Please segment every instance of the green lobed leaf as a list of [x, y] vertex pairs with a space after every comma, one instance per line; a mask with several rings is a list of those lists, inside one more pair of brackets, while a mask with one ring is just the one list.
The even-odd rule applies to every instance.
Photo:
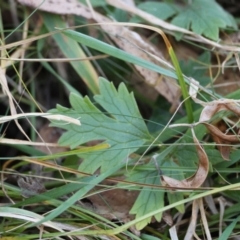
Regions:
[[100, 78], [100, 95], [95, 96], [94, 98], [99, 105], [107, 111], [107, 113], [103, 113], [92, 103], [88, 97], [83, 98], [79, 95], [73, 94], [70, 95], [70, 101], [72, 109], [65, 108], [61, 106], [57, 106], [57, 109], [50, 111], [53, 113], [62, 114], [76, 118], [81, 118], [81, 126], [71, 125], [73, 124], [65, 125], [54, 123], [53, 125], [67, 130], [62, 136], [59, 141], [59, 144], [63, 145], [67, 145], [73, 148], [90, 141], [95, 140], [102, 140], [111, 146], [110, 149], [96, 152], [91, 154], [85, 153], [78, 154], [84, 159], [79, 169], [86, 172], [93, 173], [100, 167], [103, 172], [120, 163], [139, 148], [147, 141], [151, 139], [151, 137], [143, 120], [140, 114], [136, 103], [133, 94], [128, 92], [126, 86], [122, 83], [117, 90], [113, 84], [102, 78]]
[[237, 29], [236, 23], [232, 16], [225, 11], [220, 5], [213, 0], [192, 0], [192, 3], [188, 5], [175, 17], [173, 18], [172, 23], [173, 24], [186, 29], [190, 29], [197, 34], [204, 35], [209, 38], [214, 40], [218, 40], [219, 36], [219, 29], [222, 28], [231, 27]]

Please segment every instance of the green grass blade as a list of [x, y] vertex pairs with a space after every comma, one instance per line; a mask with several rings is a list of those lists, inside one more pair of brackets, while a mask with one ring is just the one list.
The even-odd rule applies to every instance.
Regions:
[[76, 155], [84, 153], [89, 153], [95, 151], [99, 151], [107, 149], [111, 146], [110, 145], [105, 143], [104, 143], [93, 146], [87, 147], [81, 147], [81, 148], [68, 151], [59, 153], [53, 154], [47, 156], [39, 157], [38, 160], [49, 160], [54, 159]]
[[235, 226], [240, 219], [240, 216], [239, 216], [227, 227], [219, 238], [219, 240], [224, 240], [229, 239], [230, 236]]
[[66, 35], [80, 43], [109, 55], [115, 57], [124, 61], [132, 63], [157, 72], [163, 75], [177, 79], [177, 77], [175, 73], [169, 70], [156, 65], [150, 62], [132, 55], [126, 52], [108, 44], [94, 38], [78, 32], [73, 30], [69, 30], [65, 30], [62, 32], [65, 36]]
[[185, 102], [184, 102], [188, 118], [188, 122], [191, 123], [194, 121], [193, 112], [192, 108], [191, 101], [183, 76], [181, 69], [179, 65], [179, 63], [175, 54], [171, 46], [168, 48], [169, 54], [176, 70], [176, 72], [178, 79], [182, 92], [183, 98]]

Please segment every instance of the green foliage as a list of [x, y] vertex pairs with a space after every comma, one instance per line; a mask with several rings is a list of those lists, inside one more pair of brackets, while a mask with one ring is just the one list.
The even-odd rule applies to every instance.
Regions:
[[[71, 94], [70, 99], [72, 109], [65, 108], [60, 106], [50, 112], [81, 119], [82, 126], [65, 125], [54, 123], [53, 125], [63, 128], [67, 130], [60, 139], [60, 145], [68, 145], [73, 148], [92, 140], [102, 140], [109, 144], [111, 148], [100, 152], [88, 154], [77, 154], [84, 159], [79, 169], [88, 172], [92, 173], [100, 167], [103, 173], [107, 173], [110, 168], [113, 174], [115, 173], [113, 169], [119, 170], [124, 165], [123, 160], [127, 160], [129, 155], [137, 150], [145, 143], [152, 140], [138, 109], [132, 93], [129, 93], [123, 83], [119, 86], [118, 90], [110, 83], [101, 77], [100, 82], [100, 95], [95, 96], [94, 99], [99, 106], [99, 109], [92, 103], [88, 97], [83, 98], [75, 94]], [[161, 149], [156, 158], [164, 174], [177, 179], [183, 179], [192, 175], [196, 171], [198, 162], [198, 157], [194, 146], [188, 146], [187, 143], [192, 143], [191, 132], [187, 131], [176, 143], [168, 147]], [[164, 201], [165, 191], [152, 187], [147, 186], [142, 188], [140, 194], [130, 212], [136, 215], [136, 219], [144, 219], [136, 223], [136, 228], [141, 229], [147, 225], [151, 220], [153, 216], [159, 221], [161, 218], [161, 211], [157, 212], [149, 217], [145, 217], [148, 213], [164, 207]], [[150, 166], [153, 170], [136, 169], [129, 172], [127, 180], [129, 181], [158, 186], [161, 185], [160, 177], [157, 172], [153, 167], [151, 162], [145, 165], [146, 169]], [[182, 203], [184, 198], [183, 193], [172, 194], [168, 192], [167, 196], [170, 204], [180, 203], [175, 206], [178, 211], [183, 212], [185, 207]], [[223, 160], [217, 150], [210, 146], [205, 148], [210, 161], [214, 166]], [[91, 188], [80, 190], [67, 202], [69, 208], [80, 196], [83, 197]], [[205, 135], [205, 129], [203, 126], [199, 125], [194, 129], [199, 140]], [[44, 220], [49, 220], [66, 209], [66, 204], [61, 206]], [[90, 185], [93, 187], [100, 179], [98, 181], [92, 180]], [[107, 112], [102, 112], [104, 108]], [[101, 173], [101, 179], [104, 179]]]
[[[69, 234], [98, 236], [102, 240], [107, 235], [114, 235], [121, 232], [126, 236], [126, 229], [135, 225], [138, 229], [143, 229], [153, 218], [160, 222], [164, 211], [172, 209], [183, 213], [185, 209], [185, 203], [216, 193], [239, 203], [239, 195], [236, 191], [239, 187], [239, 183], [234, 186], [224, 186], [220, 190], [219, 186], [238, 182], [237, 175], [240, 171], [238, 166], [240, 150], [235, 150], [239, 146], [234, 146], [229, 161], [224, 161], [215, 146], [204, 144], [214, 139], [204, 137], [206, 130], [204, 126], [193, 126], [196, 134], [208, 156], [210, 164], [210, 170], [209, 177], [213, 176], [211, 185], [214, 189], [208, 192], [204, 189], [193, 190], [191, 194], [187, 191], [167, 190], [162, 185], [160, 176], [152, 160], [156, 160], [159, 166], [160, 173], [179, 180], [192, 176], [198, 167], [199, 159], [188, 126], [168, 127], [168, 123], [187, 123], [186, 112], [180, 110], [174, 118], [169, 121], [173, 114], [169, 111], [170, 105], [162, 98], [157, 101], [148, 101], [138, 94], [141, 108], [149, 122], [148, 129], [139, 111], [133, 94], [129, 92], [123, 83], [117, 88], [111, 83], [104, 79], [98, 79], [99, 72], [114, 81], [115, 86], [122, 80], [135, 90], [134, 77], [142, 77], [132, 71], [133, 64], [143, 67], [175, 79], [181, 79], [181, 83], [188, 82], [188, 76], [197, 79], [202, 87], [210, 83], [211, 77], [207, 70], [211, 65], [211, 49], [207, 50], [196, 59], [190, 59], [178, 66], [179, 61], [175, 56], [173, 49], [168, 49], [175, 65], [175, 70], [152, 63], [138, 56], [133, 55], [103, 41], [106, 40], [105, 33], [89, 30], [94, 26], [74, 30], [66, 29], [66, 21], [57, 15], [48, 13], [41, 13], [43, 24], [39, 34], [47, 33], [62, 28], [61, 32], [51, 35], [60, 50], [69, 60], [70, 71], [66, 70], [68, 81], [58, 74], [54, 65], [43, 61], [41, 64], [48, 70], [49, 80], [54, 75], [71, 94], [70, 98], [71, 108], [66, 108], [59, 105], [50, 112], [80, 119], [82, 126], [77, 126], [55, 121], [51, 124], [66, 130], [60, 140], [60, 145], [67, 145], [75, 150], [38, 157], [38, 160], [48, 160], [60, 157], [65, 158], [63, 166], [74, 168], [93, 175], [83, 177], [76, 176], [69, 172], [61, 175], [66, 181], [66, 185], [56, 181], [46, 183], [47, 192], [31, 197], [26, 200], [20, 201], [20, 189], [7, 183], [3, 183], [10, 198], [17, 199], [17, 203], [10, 208], [1, 209], [2, 214], [17, 212], [18, 216], [32, 217], [35, 226], [52, 219], [61, 223], [66, 214], [71, 214], [71, 221], [73, 225], [78, 221], [95, 225], [102, 229], [79, 230], [79, 233], [73, 231]], [[214, 40], [218, 40], [220, 29], [230, 28], [236, 29], [236, 22], [229, 13], [218, 4], [216, 0], [154, 1], [134, 0], [138, 8], [158, 18], [205, 36]], [[77, 202], [93, 193], [92, 189], [100, 184], [107, 178], [115, 175], [126, 176], [126, 180], [132, 182], [123, 182], [113, 187], [139, 191], [139, 195], [130, 211], [134, 215], [135, 219], [118, 227], [96, 213], [91, 212], [85, 209], [79, 209]], [[86, 5], [90, 2], [96, 12], [100, 10], [101, 14], [109, 15], [119, 22], [128, 22], [130, 14], [135, 22], [144, 20], [122, 9], [108, 5], [107, 0], [77, 0]], [[238, 225], [239, 218], [233, 220], [238, 212], [239, 204], [226, 208], [223, 221], [228, 223], [220, 239], [226, 239], [238, 231]], [[37, 39], [35, 54], [40, 58], [45, 58], [46, 38]], [[107, 54], [112, 58], [96, 59], [93, 64], [89, 61], [70, 61], [70, 58], [83, 58], [98, 55], [100, 51]], [[207, 101], [220, 97], [212, 91], [201, 88], [198, 97]], [[44, 218], [16, 208], [23, 208], [31, 204], [36, 204], [39, 208], [33, 208], [33, 212], [49, 212]], [[34, 149], [23, 145], [17, 148], [31, 156], [43, 154]], [[211, 231], [218, 225], [220, 214], [209, 215]], [[83, 25], [90, 22], [82, 17], [75, 16], [74, 25]], [[186, 110], [194, 115], [194, 122], [198, 121], [201, 109], [198, 103], [196, 111]], [[157, 240], [149, 230], [151, 225], [140, 238]], [[100, 140], [98, 145], [84, 148], [79, 146], [95, 140]], [[2, 228], [8, 235], [9, 229], [15, 229], [10, 225], [5, 227], [3, 221]], [[31, 48], [27, 48], [27, 56], [35, 56]], [[141, 154], [150, 143], [154, 143], [148, 152]], [[26, 231], [33, 225], [29, 224], [17, 232]], [[87, 87], [82, 89], [79, 82], [81, 78]], [[141, 164], [135, 164], [139, 157], [135, 152], [141, 155]], [[29, 66], [32, 73], [36, 70], [26, 63], [26, 70]], [[34, 81], [45, 79], [34, 75]], [[239, 98], [239, 92], [229, 98]], [[89, 97], [81, 97], [87, 92], [91, 92]], [[189, 216], [191, 210], [187, 209], [185, 216]], [[226, 113], [222, 112], [220, 118], [226, 117]], [[160, 233], [158, 238], [168, 238]], [[101, 170], [99, 174], [93, 174], [97, 169]], [[179, 37], [181, 33], [171, 32]], [[27, 236], [33, 240], [38, 237]], [[28, 11], [22, 11], [27, 17]], [[77, 73], [77, 79], [71, 77]], [[183, 94], [185, 101], [189, 97]], [[83, 213], [87, 213], [87, 218], [83, 217]], [[197, 196], [197, 191], [204, 192]], [[80, 166], [79, 157], [83, 160]], [[56, 98], [57, 102], [65, 103]], [[23, 20], [27, 22], [30, 16]], [[10, 35], [19, 29], [20, 25]], [[54, 178], [61, 177], [59, 173]], [[136, 236], [131, 239], [141, 239]], [[145, 37], [149, 37], [148, 30]], [[89, 36], [94, 32], [94, 37]], [[14, 169], [19, 169], [17, 164]], [[42, 204], [43, 200], [48, 205]], [[155, 142], [154, 136], [158, 136]], [[197, 233], [201, 232], [196, 228]], [[48, 237], [45, 232], [44, 237]], [[184, 74], [184, 80], [181, 70]]]
[[[152, 69], [154, 68], [152, 68], [154, 64], [149, 63], [149, 62], [137, 57], [137, 58], [127, 53], [102, 42], [72, 30], [64, 30], [63, 33], [73, 39], [81, 43], [108, 54], [132, 63], [134, 63], [140, 66], [142, 66], [146, 68]], [[171, 46], [170, 48], [169, 46], [168, 51], [170, 56], [173, 64], [176, 70], [177, 79], [178, 79], [181, 89], [184, 100], [184, 105], [185, 105], [189, 123], [193, 122], [192, 107], [191, 103], [184, 78], [176, 56]], [[162, 68], [160, 73], [169, 76], [173, 74], [170, 70], [170, 75], [168, 70]], [[160, 69], [158, 70], [156, 69], [155, 71], [159, 72]], [[160, 68], [160, 67], [157, 66], [157, 68]]]
[[[104, 113], [94, 106], [88, 97], [83, 98], [75, 94], [71, 94], [70, 99], [72, 110], [59, 106], [50, 113], [62, 114], [76, 118], [81, 118], [81, 126], [65, 125], [61, 125], [54, 123], [53, 125], [63, 128], [67, 130], [62, 136], [58, 142], [62, 145], [68, 145], [73, 148], [92, 140], [103, 140], [111, 146], [110, 149], [98, 152], [93, 152], [90, 154], [79, 154], [84, 160], [79, 169], [86, 172], [93, 173], [100, 167], [103, 173], [127, 159], [129, 155], [141, 147], [146, 141], [150, 141], [151, 137], [141, 116], [138, 110], [133, 94], [128, 92], [124, 84], [119, 85], [118, 92], [113, 85], [104, 79], [100, 79], [100, 94], [94, 97], [95, 101], [108, 112]], [[164, 206], [164, 190], [160, 191], [150, 187], [144, 187], [141, 191], [131, 211], [132, 214], [136, 214], [136, 218], [139, 218], [154, 210]], [[144, 184], [160, 185], [160, 177], [155, 169], [152, 171], [133, 171], [127, 180], [132, 181], [140, 182]], [[136, 225], [138, 229], [141, 229], [151, 221], [151, 216]], [[154, 217], [159, 221], [161, 220], [161, 214], [157, 213]], [[167, 153], [172, 154], [173, 149], [169, 146]], [[183, 148], [179, 148], [179, 152], [184, 156]], [[167, 166], [171, 161], [168, 161], [162, 165]], [[183, 211], [183, 206], [179, 205], [179, 210]], [[164, 153], [163, 159], [168, 159]], [[170, 197], [170, 203], [174, 200]], [[181, 194], [177, 197], [181, 199]]]
[[[107, 111], [105, 112], [101, 111], [92, 103], [88, 97], [83, 98], [75, 94], [71, 94], [70, 99], [72, 109], [65, 108], [60, 106], [50, 112], [60, 114], [77, 118], [81, 118], [81, 126], [53, 124], [55, 126], [63, 128], [67, 130], [60, 139], [59, 143], [62, 145], [69, 145], [72, 149], [92, 140], [101, 140], [110, 145], [110, 149], [100, 151], [89, 154], [82, 153], [78, 155], [84, 159], [79, 168], [82, 171], [93, 173], [100, 167], [103, 173], [117, 166], [127, 160], [129, 155], [138, 150], [146, 141], [151, 141], [151, 137], [141, 116], [137, 107], [133, 94], [128, 92], [124, 84], [121, 83], [117, 91], [113, 84], [102, 78], [100, 80], [100, 95], [95, 96], [94, 99], [99, 106]], [[171, 176], [178, 179], [182, 179], [193, 174], [197, 167], [198, 161], [198, 157], [194, 146], [185, 146], [184, 144], [192, 141], [190, 137], [190, 130], [177, 142], [183, 144], [168, 147], [160, 152], [156, 158], [162, 168], [172, 170], [163, 170], [166, 175]], [[137, 219], [142, 217], [148, 213], [160, 208], [164, 207], [164, 197], [165, 191], [146, 186], [141, 191], [135, 203], [130, 212], [131, 214], [135, 214]], [[134, 170], [128, 174], [127, 181], [140, 182], [143, 184], [161, 186], [160, 177], [155, 169], [153, 170]], [[182, 192], [176, 195], [168, 194], [169, 203], [183, 200]], [[137, 229], [141, 229], [151, 222], [151, 216], [136, 224]], [[196, 134], [200, 139], [204, 135], [203, 126], [198, 126], [196, 129]], [[185, 173], [183, 171], [179, 171], [179, 167], [185, 167], [192, 170]], [[161, 212], [153, 216], [159, 221], [161, 220]], [[178, 205], [177, 209], [182, 212], [184, 211], [184, 205]], [[146, 165], [152, 168], [152, 162]], [[219, 153], [215, 157], [219, 159]], [[215, 152], [211, 148], [210, 151]], [[214, 152], [212, 156], [214, 160]]]
[[211, 39], [215, 40], [219, 40], [219, 29], [222, 28], [231, 27], [237, 29], [236, 23], [232, 16], [228, 13], [217, 3], [213, 0], [194, 0], [181, 10], [177, 16], [175, 16], [171, 22], [173, 24], [186, 29], [190, 29], [194, 32], [198, 34], [203, 35]]
[[[198, 34], [203, 35], [211, 39], [215, 40], [219, 40], [219, 29], [223, 29], [227, 27], [230, 27], [234, 29], [238, 29], [236, 23], [233, 17], [227, 12], [214, 0], [192, 0], [190, 3], [184, 6], [180, 6], [176, 4], [163, 2], [158, 2], [150, 1], [138, 4], [138, 8], [155, 16], [163, 20], [167, 20], [172, 18], [171, 23], [175, 25], [192, 31]], [[137, 20], [139, 21], [139, 18], [133, 18], [132, 21]], [[178, 38], [180, 38], [182, 34], [177, 34]]]
[[111, 146], [109, 150], [105, 151], [101, 151], [94, 154], [81, 154], [79, 155], [85, 159], [80, 166], [80, 170], [93, 173], [100, 167], [103, 172], [127, 159], [129, 155], [141, 147], [146, 141], [152, 139], [140, 114], [136, 103], [132, 93], [129, 94], [124, 84], [120, 84], [117, 92], [113, 84], [102, 78], [100, 80], [100, 89], [101, 95], [94, 96], [95, 101], [108, 112], [105, 113], [101, 112], [90, 100], [88, 97], [83, 98], [75, 94], [71, 94], [70, 99], [71, 105], [73, 109], [68, 109], [57, 105], [57, 109], [51, 111], [52, 113], [61, 114], [77, 118], [81, 118], [81, 126], [65, 125], [61, 125], [54, 123], [53, 125], [63, 128], [67, 130], [62, 136], [58, 142], [62, 145], [67, 145], [73, 148], [90, 141], [95, 140], [103, 140]]
[[[88, 97], [83, 98], [75, 94], [71, 94], [70, 101], [73, 109], [68, 109], [60, 106], [50, 112], [60, 114], [77, 118], [81, 117], [81, 126], [65, 125], [61, 125], [54, 123], [53, 125], [63, 128], [67, 130], [62, 136], [58, 142], [62, 145], [68, 145], [73, 148], [92, 140], [103, 140], [111, 146], [109, 150], [88, 154], [79, 154], [84, 160], [79, 169], [82, 171], [93, 173], [100, 167], [103, 173], [127, 159], [129, 155], [141, 147], [146, 141], [150, 141], [151, 137], [141, 116], [138, 110], [133, 94], [128, 92], [124, 84], [120, 85], [117, 92], [114, 85], [101, 77], [100, 82], [100, 94], [94, 97], [95, 101], [108, 112], [104, 113], [95, 107]], [[132, 214], [136, 214], [136, 218], [143, 216], [147, 213], [164, 206], [164, 191], [156, 191], [152, 188], [144, 187], [141, 192], [131, 211]], [[157, 174], [156, 170], [152, 171], [142, 171], [132, 175], [128, 180], [137, 180], [142, 179], [142, 183], [160, 185], [160, 178]], [[151, 221], [151, 217], [137, 224], [137, 228], [141, 229]], [[160, 222], [161, 214], [156, 214], [155, 218]]]

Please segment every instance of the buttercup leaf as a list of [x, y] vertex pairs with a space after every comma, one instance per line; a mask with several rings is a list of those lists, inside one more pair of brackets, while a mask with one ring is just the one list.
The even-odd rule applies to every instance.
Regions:
[[232, 27], [236, 29], [237, 27], [233, 17], [229, 14], [217, 3], [213, 0], [192, 0], [190, 4], [184, 9], [175, 17], [173, 18], [172, 23], [173, 24], [186, 29], [192, 29], [192, 31], [198, 34], [204, 35], [209, 38], [214, 40], [218, 40], [219, 36], [219, 28], [226, 28], [227, 26]]
[[100, 78], [100, 95], [94, 96], [94, 98], [101, 107], [107, 111], [106, 113], [102, 112], [92, 103], [88, 97], [83, 98], [75, 94], [71, 94], [70, 99], [72, 109], [64, 108], [60, 106], [50, 112], [55, 113], [60, 112], [67, 116], [71, 116], [75, 118], [81, 118], [81, 122], [82, 126], [77, 127], [72, 124], [62, 125], [55, 123], [53, 125], [67, 130], [62, 136], [59, 141], [59, 145], [67, 145], [72, 148], [76, 148], [80, 145], [93, 140], [101, 140], [110, 145], [110, 149], [89, 154], [79, 154], [84, 159], [79, 168], [82, 171], [93, 173], [100, 168], [102, 172], [103, 172], [121, 162], [143, 145], [146, 141], [152, 139], [140, 114], [136, 103], [133, 94], [128, 92], [127, 89], [123, 83], [119, 85], [118, 92], [113, 84], [102, 78]]

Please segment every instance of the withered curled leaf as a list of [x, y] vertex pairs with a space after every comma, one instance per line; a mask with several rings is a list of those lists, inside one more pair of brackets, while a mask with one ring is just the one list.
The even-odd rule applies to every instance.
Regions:
[[[99, 192], [100, 191], [102, 190], [102, 192], [100, 193], [89, 196], [88, 198], [92, 203], [94, 207], [94, 211], [102, 216], [106, 217], [108, 219], [117, 219], [123, 221], [124, 223], [126, 219], [134, 219], [133, 215], [130, 215], [129, 212], [133, 205], [139, 193], [138, 191], [129, 191], [126, 189], [121, 189], [117, 188], [115, 189], [111, 189], [103, 191], [103, 188], [97, 188]], [[110, 184], [106, 181], [102, 183], [108, 184]]]
[[[226, 127], [225, 131], [226, 130], [224, 133], [224, 128], [220, 128], [220, 127], [219, 123], [221, 119], [214, 125], [214, 124], [207, 123], [219, 112], [225, 110], [229, 111], [236, 115], [238, 117], [240, 117], [240, 107], [235, 100], [223, 99], [222, 100], [214, 101], [210, 103], [206, 106], [203, 108], [199, 121], [205, 125], [209, 131], [212, 136], [213, 140], [218, 144], [218, 148], [223, 158], [224, 159], [228, 161], [231, 148], [231, 144], [240, 142], [240, 135], [238, 134], [238, 130], [236, 129], [235, 124], [233, 125], [232, 130], [234, 130], [233, 134], [230, 134]], [[225, 146], [228, 145], [230, 146]]]

